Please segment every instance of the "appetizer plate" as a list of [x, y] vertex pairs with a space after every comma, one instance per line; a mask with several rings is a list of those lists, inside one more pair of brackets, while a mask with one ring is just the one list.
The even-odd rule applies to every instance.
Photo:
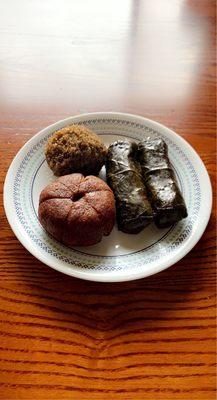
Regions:
[[[167, 268], [175, 263], [187, 254], [199, 240], [205, 229], [210, 216], [212, 201], [212, 192], [209, 176], [203, 163], [192, 147], [182, 138], [177, 134], [159, 123], [138, 116], [127, 114], [109, 112], [107, 113], [94, 113], [75, 116], [58, 122], [42, 130], [26, 143], [13, 160], [6, 177], [4, 188], [4, 206], [8, 220], [15, 234], [26, 249], [42, 262], [55, 269], [68, 275], [88, 280], [108, 282], [132, 280], [149, 276]], [[188, 209], [188, 217], [170, 228], [164, 229], [158, 229], [152, 224], [136, 235], [131, 235], [120, 232], [115, 225], [111, 234], [96, 245], [88, 247], [76, 247], [71, 249], [61, 244], [46, 233], [40, 224], [37, 214], [39, 197], [40, 192], [47, 184], [56, 179], [47, 165], [44, 154], [44, 146], [47, 140], [54, 131], [72, 123], [83, 124], [97, 133], [107, 145], [119, 139], [127, 138], [137, 141], [142, 140], [145, 135], [161, 135], [168, 145], [170, 159], [173, 166]], [[102, 169], [100, 176], [105, 180], [105, 170]]]

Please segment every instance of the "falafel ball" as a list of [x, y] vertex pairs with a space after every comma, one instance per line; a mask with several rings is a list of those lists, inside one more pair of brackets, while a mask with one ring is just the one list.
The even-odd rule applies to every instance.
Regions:
[[69, 125], [57, 131], [48, 139], [45, 150], [46, 159], [49, 166], [55, 175], [60, 176], [72, 173], [79, 172], [85, 175], [98, 175], [105, 162], [107, 153], [107, 148], [102, 142], [99, 136], [84, 126], [80, 125]]

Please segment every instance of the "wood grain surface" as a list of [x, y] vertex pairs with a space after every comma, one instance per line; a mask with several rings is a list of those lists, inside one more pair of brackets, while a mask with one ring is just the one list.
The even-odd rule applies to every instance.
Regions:
[[[216, 280], [215, 269], [216, 229], [214, 208], [205, 234], [193, 250], [182, 260], [168, 270], [146, 279], [132, 282], [116, 284], [91, 283], [67, 277], [40, 263], [23, 248], [14, 235], [6, 220], [1, 197], [0, 222], [0, 399], [103, 399], [162, 399], [215, 400], [215, 340]], [[106, 1], [92, 0], [18, 1], [8, 0], [0, 3], [0, 32], [1, 36], [0, 55], [0, 178], [2, 190], [6, 172], [14, 156], [26, 141], [42, 128], [60, 119], [83, 112], [100, 111], [117, 111], [135, 113], [158, 121], [175, 130], [191, 144], [201, 156], [211, 177], [215, 199], [215, 0], [112, 0]]]

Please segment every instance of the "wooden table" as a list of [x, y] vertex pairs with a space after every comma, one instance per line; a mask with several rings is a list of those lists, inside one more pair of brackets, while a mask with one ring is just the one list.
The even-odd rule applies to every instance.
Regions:
[[[6, 220], [1, 199], [0, 284], [1, 335], [0, 348], [0, 399], [110, 399], [184, 399], [188, 400], [215, 399], [215, 215], [213, 211], [207, 230], [198, 244], [186, 257], [168, 270], [146, 279], [127, 283], [111, 284], [91, 283], [64, 276], [39, 262], [24, 249], [12, 232]], [[0, 50], [0, 102], [1, 190], [8, 167], [14, 156], [24, 143], [42, 128], [62, 118], [84, 112], [111, 110], [138, 114], [158, 121], [175, 130], [197, 150], [208, 169], [214, 189], [215, 176], [215, 0], [164, 0], [54, 1], [8, 0], [1, 5], [0, 20], [1, 45]]]

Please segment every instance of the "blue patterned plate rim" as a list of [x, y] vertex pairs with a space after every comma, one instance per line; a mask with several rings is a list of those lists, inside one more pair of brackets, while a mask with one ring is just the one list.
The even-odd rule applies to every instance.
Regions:
[[[175, 263], [185, 256], [195, 245], [203, 234], [209, 220], [212, 206], [212, 191], [209, 177], [206, 169], [202, 161], [196, 152], [183, 138], [173, 131], [155, 121], [137, 115], [112, 112], [99, 112], [78, 115], [64, 119], [53, 124], [44, 129], [32, 137], [20, 150], [15, 157], [11, 164], [6, 177], [4, 187], [4, 206], [7, 218], [12, 229], [19, 240], [28, 251], [41, 261], [51, 267], [66, 274], [80, 278], [89, 280], [106, 282], [123, 281], [138, 279], [149, 276], [167, 268]], [[99, 262], [100, 256], [94, 255], [88, 255], [91, 259], [91, 265], [88, 264], [87, 260], [81, 261], [76, 259], [77, 255], [72, 251], [73, 257], [65, 257], [50, 248], [46, 255], [42, 241], [38, 239], [34, 242], [33, 239], [36, 233], [30, 234], [31, 228], [27, 223], [28, 217], [25, 213], [23, 203], [28, 200], [21, 199], [20, 188], [23, 174], [18, 172], [23, 162], [23, 169], [25, 174], [25, 160], [31, 160], [31, 156], [39, 149], [38, 143], [46, 141], [45, 139], [53, 132], [70, 123], [85, 123], [89, 125], [97, 123], [130, 125], [134, 129], [152, 131], [157, 132], [176, 148], [177, 154], [185, 160], [192, 171], [192, 185], [196, 188], [195, 194], [193, 191], [194, 202], [188, 224], [173, 245], [168, 246], [168, 254], [164, 257], [160, 254], [156, 257], [151, 257], [138, 260], [138, 268], [134, 268], [133, 263], [137, 263], [137, 259], [129, 261], [127, 265], [121, 265], [120, 260], [121, 256], [112, 256], [117, 259], [117, 266], [113, 267], [105, 265]], [[130, 253], [129, 257], [123, 256], [130, 260]]]

